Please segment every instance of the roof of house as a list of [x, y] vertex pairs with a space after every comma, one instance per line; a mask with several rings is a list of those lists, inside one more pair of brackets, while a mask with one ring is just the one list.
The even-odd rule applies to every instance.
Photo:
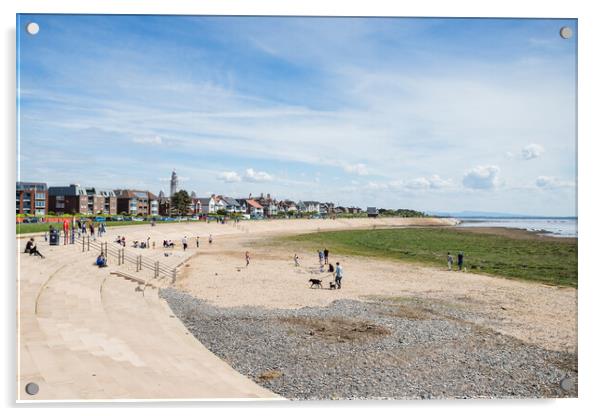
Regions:
[[230, 197], [222, 196], [221, 199], [223, 199], [226, 204], [229, 205], [236, 206], [240, 206], [239, 202], [235, 199]]
[[262, 209], [264, 207], [261, 205], [256, 201], [252, 199], [251, 199], [246, 200], [246, 201], [248, 205], [254, 208]]

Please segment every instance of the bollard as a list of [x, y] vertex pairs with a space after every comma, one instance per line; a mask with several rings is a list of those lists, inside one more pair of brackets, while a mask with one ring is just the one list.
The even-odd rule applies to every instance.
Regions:
[[176, 282], [176, 270], [175, 267], [172, 271], [172, 284]]

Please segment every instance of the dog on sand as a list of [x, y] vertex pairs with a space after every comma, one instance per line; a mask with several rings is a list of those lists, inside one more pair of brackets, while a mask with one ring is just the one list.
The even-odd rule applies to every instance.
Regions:
[[319, 279], [309, 279], [309, 281], [311, 284], [310, 288], [312, 288], [317, 287], [322, 288], [321, 280]]

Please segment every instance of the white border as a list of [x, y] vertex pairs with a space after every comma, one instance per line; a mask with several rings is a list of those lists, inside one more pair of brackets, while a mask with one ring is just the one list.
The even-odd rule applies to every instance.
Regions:
[[[210, 412], [222, 412], [226, 410], [243, 410], [252, 414], [326, 412], [337, 410], [357, 414], [372, 410], [394, 412], [418, 410], [429, 413], [463, 414], [505, 414], [521, 409], [531, 413], [564, 414], [571, 412], [587, 412], [595, 406], [599, 408], [598, 377], [600, 370], [599, 318], [600, 314], [600, 277], [596, 267], [597, 237], [600, 233], [600, 227], [596, 220], [600, 212], [598, 179], [600, 175], [600, 128], [596, 121], [600, 119], [600, 61], [602, 17], [591, 1], [475, 1], [436, 1], [390, 2], [378, 0], [362, 1], [294, 0], [248, 1], [122, 0], [88, 1], [61, 0], [2, 1], [3, 43], [2, 77], [4, 96], [1, 102], [4, 131], [3, 152], [3, 195], [12, 195], [15, 177], [15, 118], [14, 41], [15, 13], [113, 13], [152, 14], [323, 15], [372, 16], [521, 17], [559, 17], [579, 19], [579, 272], [580, 279], [579, 298], [579, 399], [538, 401], [534, 400], [502, 401], [372, 402], [248, 403], [232, 402], [225, 405], [218, 403], [180, 403], [179, 411], [199, 413], [198, 405]], [[2, 262], [8, 269], [2, 278], [5, 312], [2, 327], [5, 341], [3, 347], [5, 362], [2, 380], [3, 405], [8, 407], [15, 403], [14, 374], [6, 369], [14, 369], [15, 337], [15, 287], [14, 230], [12, 222], [12, 198], [8, 197], [2, 207], [1, 231], [6, 241], [1, 252]], [[108, 406], [114, 412], [143, 411], [147, 414], [163, 414], [172, 403], [143, 402], [133, 408], [122, 402], [101, 405], [100, 409], [86, 407], [85, 413], [105, 415]], [[81, 404], [67, 403], [62, 405], [23, 405], [25, 413], [47, 406], [43, 413], [81, 413]], [[70, 405], [66, 410], [58, 406]]]

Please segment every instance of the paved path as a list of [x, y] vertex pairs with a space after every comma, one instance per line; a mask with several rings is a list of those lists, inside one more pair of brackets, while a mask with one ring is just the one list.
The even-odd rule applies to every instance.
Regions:
[[[114, 264], [102, 270], [92, 265], [97, 254], [93, 251], [82, 253], [80, 246], [48, 246], [41, 242], [38, 247], [47, 257], [43, 259], [19, 253], [20, 268], [18, 325], [19, 349], [18, 400], [176, 399], [279, 399], [279, 397], [238, 373], [210, 352], [190, 334], [152, 287], [146, 287], [143, 292], [139, 284], [110, 273], [118, 268]], [[39, 393], [32, 397], [25, 392], [25, 384], [35, 382], [39, 387]]]

